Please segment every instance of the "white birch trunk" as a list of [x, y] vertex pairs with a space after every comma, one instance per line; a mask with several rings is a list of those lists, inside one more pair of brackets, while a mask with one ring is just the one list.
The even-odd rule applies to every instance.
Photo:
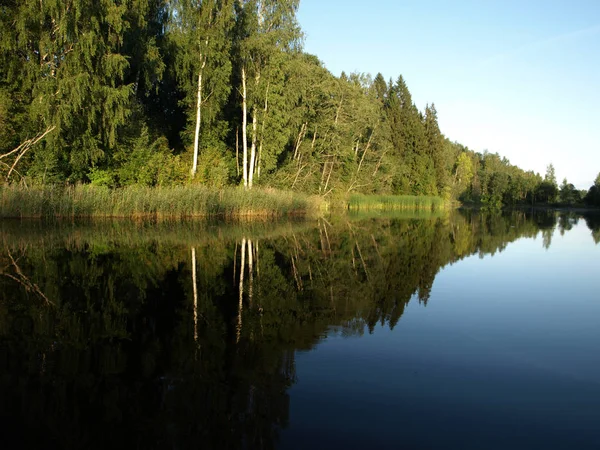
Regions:
[[[369, 139], [367, 143], [364, 151], [361, 158], [357, 169], [356, 175], [357, 177], [359, 173], [366, 154], [367, 154], [371, 144], [374, 132], [374, 130], [373, 130], [370, 135]], [[358, 145], [357, 143], [357, 147], [358, 149]]]
[[257, 115], [257, 111], [256, 107], [253, 108], [252, 127], [252, 138], [250, 160], [249, 176], [248, 187], [251, 189], [253, 186], [253, 177], [255, 169], [256, 157], [257, 132], [257, 126], [258, 122]]
[[193, 165], [191, 173], [194, 177], [197, 171], [197, 166], [199, 147], [199, 137], [201, 121], [202, 90], [202, 70], [200, 70], [198, 77], [197, 102], [196, 121], [194, 143]]
[[[252, 139], [250, 161], [249, 176], [249, 180], [248, 187], [251, 189], [253, 186], [253, 179], [256, 166], [256, 154], [258, 135], [258, 109], [255, 103], [252, 110]], [[257, 92], [260, 81], [261, 75], [259, 71], [255, 76], [255, 89]]]
[[248, 186], [248, 160], [247, 137], [247, 97], [246, 78], [246, 74], [245, 67], [242, 67], [242, 97], [243, 101], [242, 108], [243, 109], [242, 116], [242, 139], [243, 157], [242, 155], [243, 179], [244, 187], [247, 188]]

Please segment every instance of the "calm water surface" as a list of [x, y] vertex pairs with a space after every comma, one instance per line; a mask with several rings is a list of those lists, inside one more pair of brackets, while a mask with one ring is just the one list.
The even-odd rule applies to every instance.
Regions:
[[475, 214], [469, 212], [438, 217], [351, 217], [296, 223], [231, 225], [98, 223], [89, 225], [0, 222], [0, 427], [3, 448], [210, 448], [287, 449], [324, 448], [600, 449], [600, 216], [546, 213]]

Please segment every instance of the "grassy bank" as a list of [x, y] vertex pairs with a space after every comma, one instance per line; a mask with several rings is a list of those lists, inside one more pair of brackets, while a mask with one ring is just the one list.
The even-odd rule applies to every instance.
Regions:
[[411, 210], [413, 211], [418, 210], [437, 211], [445, 208], [447, 204], [442, 198], [430, 196], [405, 196], [383, 195], [365, 195], [355, 194], [350, 197], [348, 203], [348, 209], [352, 211], [376, 211]]
[[81, 185], [63, 188], [49, 186], [27, 189], [15, 186], [0, 186], [0, 218], [113, 218], [158, 219], [208, 218], [212, 217], [225, 219], [268, 218], [290, 216], [307, 216], [318, 215], [325, 203], [319, 198], [296, 193], [271, 190], [255, 189], [248, 191], [233, 187], [221, 189], [212, 189], [201, 186], [179, 186], [159, 188], [135, 186], [118, 189], [111, 189], [87, 185]]
[[[213, 218], [237, 220], [301, 216], [318, 216], [330, 206], [322, 197], [310, 196], [300, 193], [257, 188], [247, 191], [237, 187], [217, 189], [194, 185], [153, 188], [141, 186], [133, 186], [116, 189], [87, 185], [80, 185], [67, 187], [51, 186], [25, 188], [18, 186], [0, 186], [0, 218], [63, 218], [67, 219], [84, 218], [117, 218], [166, 220], [192, 218]], [[355, 194], [339, 202], [353, 212], [418, 211], [440, 211], [448, 206], [442, 198], [425, 196], [384, 196]]]

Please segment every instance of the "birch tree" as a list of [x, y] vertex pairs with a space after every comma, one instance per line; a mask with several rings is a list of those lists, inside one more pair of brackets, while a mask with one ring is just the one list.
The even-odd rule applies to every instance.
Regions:
[[[185, 95], [185, 100], [188, 110], [189, 123], [193, 125], [193, 160], [191, 170], [192, 177], [197, 173], [202, 123], [213, 124], [219, 118], [230, 91], [231, 60], [230, 55], [231, 44], [230, 33], [233, 23], [233, 0], [175, 0], [172, 5], [171, 18], [171, 35], [177, 47], [177, 73], [180, 86]], [[215, 127], [206, 131], [214, 131]]]
[[[299, 0], [238, 0], [236, 6], [238, 26], [237, 31], [238, 47], [242, 89], [242, 129], [243, 163], [243, 185], [249, 189], [253, 188], [254, 174], [260, 170], [257, 161], [257, 151], [261, 129], [259, 125], [259, 116], [263, 111], [263, 121], [268, 113], [270, 71], [277, 70], [277, 65], [272, 63], [277, 52], [295, 51], [300, 47], [301, 33], [295, 16], [299, 5]], [[248, 143], [247, 130], [250, 126], [250, 150], [248, 153]], [[251, 125], [246, 124], [249, 111], [251, 115]]]

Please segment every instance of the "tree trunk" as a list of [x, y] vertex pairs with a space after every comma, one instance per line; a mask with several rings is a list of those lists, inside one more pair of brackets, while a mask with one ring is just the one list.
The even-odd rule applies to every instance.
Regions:
[[325, 175], [327, 167], [328, 162], [326, 160], [323, 165], [323, 167], [321, 179], [319, 186], [319, 193], [323, 193], [322, 192], [323, 185], [325, 181]]
[[243, 179], [244, 187], [247, 188], [248, 186], [248, 160], [247, 137], [247, 97], [246, 78], [246, 74], [245, 67], [242, 67], [242, 97], [243, 101], [242, 108], [243, 109], [242, 116], [242, 141], [243, 155], [242, 160], [243, 174]]
[[343, 103], [344, 99], [344, 97], [342, 93], [339, 105], [337, 109], [335, 118], [334, 123], [336, 125], [338, 124], [339, 118]]
[[327, 193], [327, 188], [329, 184], [330, 178], [332, 173], [335, 160], [334, 158], [334, 161], [330, 163], [330, 170], [327, 179], [324, 189], [324, 194], [322, 195], [326, 195], [328, 192]]
[[252, 127], [252, 140], [251, 147], [250, 162], [248, 186], [251, 189], [253, 186], [253, 177], [255, 168], [256, 158], [257, 131], [258, 118], [257, 117], [257, 108], [255, 107], [253, 108]]
[[196, 122], [195, 129], [194, 145], [193, 164], [191, 173], [194, 177], [197, 171], [197, 166], [199, 146], [199, 138], [201, 119], [202, 92], [202, 70], [200, 70], [198, 77], [197, 100]]
[[374, 177], [377, 173], [381, 165], [383, 158], [387, 152], [387, 150], [385, 150], [380, 157], [375, 169], [372, 175]]
[[307, 122], [306, 122], [302, 124], [300, 131], [295, 144], [294, 155], [294, 160], [298, 159], [299, 160], [300, 158], [299, 149], [307, 129]]
[[237, 175], [239, 178], [240, 173], [239, 160], [239, 128], [240, 127], [236, 128], [236, 165]]
[[356, 176], [357, 177], [359, 173], [366, 154], [367, 154], [371, 144], [374, 132], [374, 130], [373, 129], [370, 136], [364, 151], [361, 158], [357, 169]]
[[[253, 186], [253, 180], [256, 164], [256, 157], [258, 124], [258, 109], [255, 101], [252, 110], [252, 137], [251, 150], [250, 161], [248, 187], [251, 189]], [[260, 79], [260, 71], [255, 76], [255, 89], [258, 90]]]

